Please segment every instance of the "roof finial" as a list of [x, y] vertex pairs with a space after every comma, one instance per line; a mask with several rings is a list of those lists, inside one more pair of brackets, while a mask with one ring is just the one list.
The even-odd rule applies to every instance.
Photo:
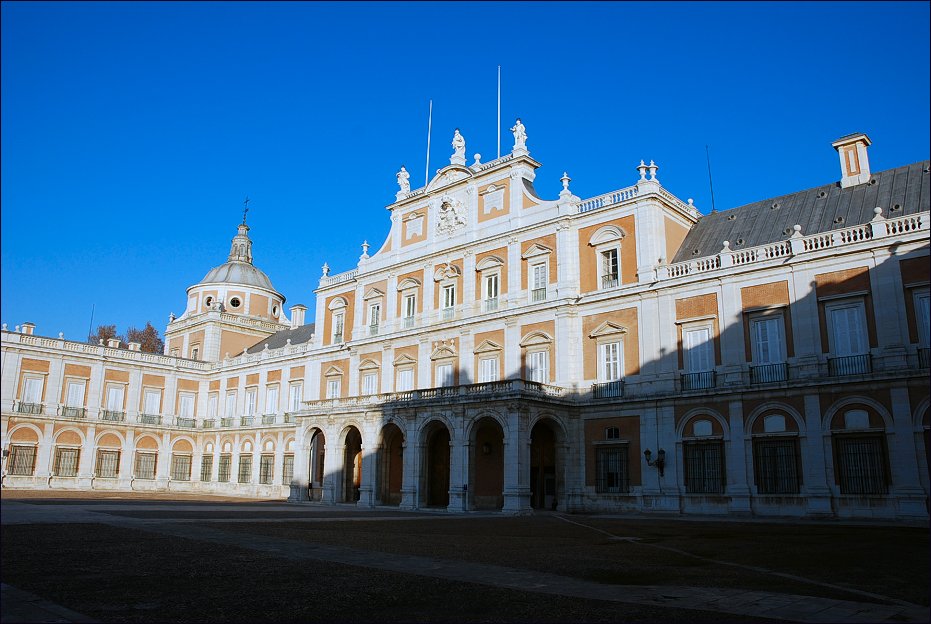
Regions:
[[245, 225], [246, 223], [246, 217], [248, 210], [248, 203], [251, 201], [247, 195], [243, 203], [244, 205], [243, 219], [242, 224]]

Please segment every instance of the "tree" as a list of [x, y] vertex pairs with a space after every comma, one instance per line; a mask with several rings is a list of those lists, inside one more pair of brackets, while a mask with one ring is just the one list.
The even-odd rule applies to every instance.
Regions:
[[115, 324], [112, 325], [99, 325], [94, 333], [93, 333], [88, 336], [88, 343], [96, 345], [102, 343], [103, 345], [107, 345], [110, 338], [118, 338], [124, 346], [126, 342], [125, 337], [117, 335], [116, 326]]
[[142, 352], [161, 354], [164, 352], [164, 342], [160, 336], [158, 330], [149, 322], [147, 322], [145, 328], [141, 330], [131, 326], [127, 331], [126, 336], [128, 342], [136, 342], [140, 343]]

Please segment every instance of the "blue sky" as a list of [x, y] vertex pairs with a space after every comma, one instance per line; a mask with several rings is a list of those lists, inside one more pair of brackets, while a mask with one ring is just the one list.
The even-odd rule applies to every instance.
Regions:
[[38, 334], [84, 340], [94, 305], [94, 324], [143, 325], [149, 320], [163, 332], [169, 313], [184, 310], [186, 289], [224, 261], [248, 195], [255, 261], [291, 303], [311, 305], [323, 262], [338, 272], [355, 268], [364, 238], [377, 249], [390, 229], [386, 206], [394, 200], [398, 167], [407, 165], [415, 189], [424, 181], [428, 100], [434, 100], [431, 170], [447, 165], [453, 131], [458, 126], [467, 140], [468, 161], [478, 151], [486, 162], [496, 156], [496, 67], [502, 66], [502, 153], [514, 143], [508, 129], [519, 115], [527, 128], [529, 152], [541, 163], [534, 186], [544, 198], [556, 198], [563, 170], [570, 172], [573, 192], [584, 199], [635, 183], [639, 159], [655, 159], [663, 186], [707, 212], [711, 206], [704, 146], [710, 145], [716, 206], [722, 209], [838, 180], [838, 158], [829, 143], [848, 132], [865, 132], [871, 137], [870, 160], [874, 172], [929, 158], [929, 3], [419, 3], [78, 3], [2, 2], [0, 101], [2, 154], [2, 323], [35, 322]]

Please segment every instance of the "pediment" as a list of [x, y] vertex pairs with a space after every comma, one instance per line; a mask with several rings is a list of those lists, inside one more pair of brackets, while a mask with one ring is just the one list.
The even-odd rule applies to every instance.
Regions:
[[473, 172], [466, 166], [451, 164], [437, 171], [437, 173], [426, 186], [425, 191], [428, 193], [436, 189], [442, 188], [474, 177]]
[[394, 359], [393, 364], [395, 366], [402, 366], [407, 365], [416, 364], [416, 359], [406, 354], [400, 354]]
[[343, 375], [343, 371], [339, 366], [332, 365], [324, 372], [324, 377], [341, 376]]
[[528, 259], [541, 256], [547, 255], [552, 253], [552, 249], [538, 244], [532, 244], [522, 255], [522, 259]]
[[528, 334], [520, 341], [519, 345], [522, 347], [528, 347], [542, 345], [548, 345], [553, 342], [553, 338], [545, 332], [541, 331], [535, 331]]
[[611, 321], [606, 321], [601, 324], [590, 333], [589, 337], [594, 338], [606, 336], [626, 334], [628, 330], [626, 327]]
[[375, 287], [371, 288], [364, 294], [363, 299], [366, 300], [378, 298], [384, 296], [384, 292]]
[[372, 359], [367, 359], [362, 361], [359, 365], [359, 371], [376, 370], [380, 369], [380, 364]]
[[454, 279], [460, 277], [462, 273], [459, 267], [450, 263], [446, 263], [437, 267], [434, 273], [434, 281], [440, 281], [446, 279]]
[[452, 341], [445, 341], [434, 343], [434, 349], [429, 359], [433, 360], [453, 358], [457, 355]]
[[421, 286], [421, 282], [417, 279], [408, 277], [403, 280], [398, 284], [397, 288], [399, 291], [408, 289], [417, 288]]
[[499, 352], [503, 350], [502, 345], [490, 340], [485, 340], [475, 347], [474, 352], [476, 354], [486, 353], [491, 352]]
[[476, 264], [476, 271], [482, 271], [494, 268], [504, 266], [504, 260], [497, 256], [492, 255], [484, 258]]
[[336, 297], [329, 303], [328, 308], [330, 311], [348, 307], [348, 301], [343, 297]]
[[591, 246], [607, 243], [620, 241], [624, 239], [627, 234], [622, 228], [613, 225], [610, 225], [599, 228], [591, 237], [588, 244]]

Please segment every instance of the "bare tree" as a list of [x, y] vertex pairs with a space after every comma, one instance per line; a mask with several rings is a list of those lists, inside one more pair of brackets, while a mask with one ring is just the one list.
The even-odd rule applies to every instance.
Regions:
[[88, 335], [87, 343], [96, 345], [101, 343], [106, 345], [109, 339], [116, 338], [120, 340], [122, 344], [125, 344], [126, 340], [123, 336], [117, 335], [116, 326], [115, 324], [111, 325], [99, 325], [94, 333]]
[[160, 336], [158, 330], [148, 321], [142, 331], [134, 327], [130, 327], [126, 333], [127, 342], [136, 342], [140, 343], [142, 352], [161, 354], [164, 352], [164, 341]]

